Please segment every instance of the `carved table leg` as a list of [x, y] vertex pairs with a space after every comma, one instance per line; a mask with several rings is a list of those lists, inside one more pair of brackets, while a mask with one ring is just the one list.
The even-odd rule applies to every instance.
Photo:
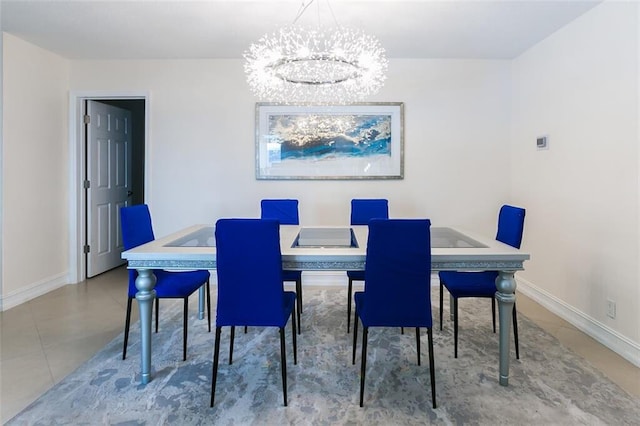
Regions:
[[141, 333], [141, 384], [148, 384], [151, 380], [151, 340], [152, 318], [152, 308], [154, 299], [156, 294], [154, 289], [156, 281], [156, 278], [151, 269], [137, 269], [138, 275], [135, 282], [136, 287], [138, 290], [135, 297], [138, 302], [140, 319]]
[[205, 285], [204, 285], [199, 288], [198, 305], [198, 319], [202, 320], [203, 319], [205, 318]]
[[497, 291], [495, 296], [498, 302], [499, 316], [499, 383], [503, 386], [508, 386], [509, 377], [510, 329], [515, 298], [516, 282], [514, 278], [514, 272], [504, 271], [500, 271], [496, 281], [496, 285]]

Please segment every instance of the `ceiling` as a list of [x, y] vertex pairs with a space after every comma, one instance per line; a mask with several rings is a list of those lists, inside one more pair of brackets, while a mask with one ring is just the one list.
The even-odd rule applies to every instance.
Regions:
[[[135, 1], [55, 0], [0, 0], [0, 10], [2, 30], [69, 59], [169, 59], [192, 58], [240, 58], [252, 42], [283, 25], [292, 24], [303, 0], [211, 0], [191, 1], [139, 0]], [[357, 27], [378, 37], [390, 58], [433, 58], [512, 59], [598, 4], [602, 0], [440, 0], [330, 0], [315, 0], [296, 23], [311, 25], [340, 25]]]

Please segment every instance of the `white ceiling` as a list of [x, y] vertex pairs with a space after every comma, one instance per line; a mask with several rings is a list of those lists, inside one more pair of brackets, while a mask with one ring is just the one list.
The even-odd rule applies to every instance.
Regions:
[[[187, 1], [139, 0], [135, 1], [55, 0], [0, 0], [1, 29], [69, 59], [94, 59], [239, 58], [253, 41], [283, 25], [291, 24], [303, 2], [299, 0], [215, 0]], [[333, 15], [339, 25], [357, 27], [377, 36], [391, 58], [463, 58], [512, 59], [602, 1], [600, 0], [440, 0], [330, 0], [317, 0], [306, 11], [298, 23], [329, 25], [334, 23]]]

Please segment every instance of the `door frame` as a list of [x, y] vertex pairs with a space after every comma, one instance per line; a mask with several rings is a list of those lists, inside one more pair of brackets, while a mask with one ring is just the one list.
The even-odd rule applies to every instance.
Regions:
[[[145, 138], [145, 153], [149, 153], [150, 137], [150, 101], [151, 97], [149, 91], [71, 91], [69, 95], [69, 174], [68, 178], [69, 190], [68, 204], [69, 212], [69, 232], [68, 236], [69, 244], [69, 283], [78, 283], [84, 280], [86, 276], [86, 267], [83, 248], [86, 243], [85, 227], [86, 223], [85, 212], [85, 191], [82, 184], [86, 171], [84, 135], [84, 100], [144, 100], [145, 104], [144, 134]], [[145, 202], [150, 193], [151, 185], [151, 169], [147, 154], [145, 154], [144, 165], [144, 180]]]

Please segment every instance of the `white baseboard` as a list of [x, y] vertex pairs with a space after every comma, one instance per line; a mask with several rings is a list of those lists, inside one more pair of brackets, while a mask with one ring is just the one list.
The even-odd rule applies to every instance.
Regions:
[[607, 326], [564, 302], [556, 297], [541, 289], [524, 279], [517, 277], [517, 291], [529, 297], [553, 313], [557, 315], [597, 341], [618, 354], [636, 366], [640, 367], [640, 344], [624, 336]]
[[4, 311], [28, 301], [68, 284], [69, 282], [69, 277], [67, 273], [64, 273], [45, 279], [15, 291], [11, 292], [6, 295], [2, 294], [0, 297], [0, 311]]

